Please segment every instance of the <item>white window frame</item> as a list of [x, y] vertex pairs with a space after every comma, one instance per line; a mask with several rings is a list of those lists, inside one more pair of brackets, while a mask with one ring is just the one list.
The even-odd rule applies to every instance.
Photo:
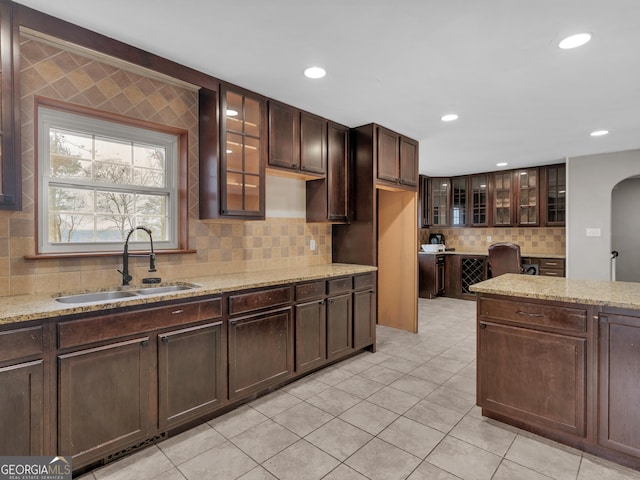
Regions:
[[[167, 133], [83, 114], [40, 105], [38, 111], [37, 143], [38, 147], [38, 230], [38, 252], [45, 254], [98, 253], [120, 251], [122, 246], [116, 242], [95, 242], [51, 243], [48, 239], [48, 190], [50, 185], [74, 187], [113, 187], [113, 185], [94, 181], [90, 179], [54, 178], [50, 177], [50, 128], [58, 128], [130, 142], [159, 146], [165, 148], [165, 186], [160, 188], [133, 185], [113, 188], [113, 191], [121, 191], [144, 194], [164, 194], [168, 196], [168, 205], [167, 240], [153, 238], [154, 250], [177, 249], [179, 241], [178, 171], [179, 153], [179, 135]], [[133, 236], [130, 240], [131, 249], [148, 249], [149, 242], [145, 235], [138, 243]]]

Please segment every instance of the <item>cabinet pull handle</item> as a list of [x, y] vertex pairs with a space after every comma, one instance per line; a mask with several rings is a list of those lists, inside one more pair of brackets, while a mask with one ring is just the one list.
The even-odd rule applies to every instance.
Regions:
[[557, 266], [559, 264], [556, 262], [546, 262], [547, 265], [553, 266]]
[[173, 315], [183, 313], [184, 311], [183, 309], [179, 309], [179, 310], [172, 311], [171, 314]]
[[148, 340], [144, 340], [142, 341], [141, 342], [141, 346], [146, 347], [149, 345], [149, 341]]
[[480, 323], [480, 327], [481, 329], [485, 329], [487, 328], [487, 324], [485, 323]]
[[531, 313], [517, 310], [516, 313], [519, 315], [525, 315], [531, 317], [535, 317], [540, 318], [544, 317], [544, 314], [542, 313]]
[[161, 337], [161, 339], [162, 343], [166, 343], [165, 344], [169, 342], [169, 338], [166, 336], [165, 336]]

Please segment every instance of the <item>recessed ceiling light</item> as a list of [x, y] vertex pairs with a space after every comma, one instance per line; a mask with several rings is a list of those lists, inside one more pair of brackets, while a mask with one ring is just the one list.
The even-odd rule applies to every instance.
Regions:
[[238, 112], [235, 110], [231, 109], [227, 109], [226, 111], [226, 115], [230, 117], [233, 117], [238, 115]]
[[607, 135], [609, 132], [606, 130], [598, 130], [590, 133], [590, 135], [594, 137]]
[[315, 66], [313, 66], [306, 69], [305, 68], [304, 74], [306, 77], [314, 79], [318, 79], [324, 77], [326, 74], [326, 70], [323, 68]]
[[458, 115], [456, 114], [447, 114], [441, 117], [441, 119], [442, 121], [447, 122], [454, 121], [458, 119]]
[[506, 162], [499, 162], [501, 163], [497, 163], [496, 166], [501, 167], [506, 166], [509, 164]]
[[559, 48], [564, 49], [570, 49], [578, 47], [583, 45], [590, 41], [591, 37], [590, 33], [581, 33], [572, 35], [563, 39], [559, 44]]

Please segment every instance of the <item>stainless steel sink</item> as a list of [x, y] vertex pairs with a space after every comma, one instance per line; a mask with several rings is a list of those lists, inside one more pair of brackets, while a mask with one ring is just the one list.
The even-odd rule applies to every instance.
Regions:
[[107, 291], [91, 293], [70, 295], [66, 296], [56, 297], [55, 300], [61, 303], [85, 303], [107, 301], [137, 296], [136, 292], [126, 291], [121, 291]]
[[147, 287], [135, 290], [136, 293], [143, 295], [147, 295], [167, 293], [193, 289], [196, 286], [192, 285], [179, 284], [177, 285], [172, 285], [152, 287]]

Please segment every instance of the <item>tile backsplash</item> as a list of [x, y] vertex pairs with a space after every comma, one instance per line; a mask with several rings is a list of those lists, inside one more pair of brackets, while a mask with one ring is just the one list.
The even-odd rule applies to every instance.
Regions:
[[[36, 177], [34, 108], [36, 95], [181, 128], [188, 131], [189, 212], [188, 247], [193, 253], [157, 255], [157, 275], [166, 280], [279, 267], [293, 267], [331, 263], [331, 226], [324, 224], [307, 224], [303, 218], [268, 218], [263, 221], [199, 220], [198, 212], [198, 93], [193, 89], [112, 65], [26, 36], [21, 36], [21, 114], [23, 189], [23, 210], [19, 212], [0, 211], [0, 296], [23, 294], [66, 292], [96, 288], [110, 288], [120, 285], [121, 255], [99, 257], [24, 259], [36, 253], [35, 204]], [[131, 265], [135, 283], [148, 274], [146, 258], [131, 258]], [[316, 249], [311, 252], [309, 245], [311, 239], [315, 239]]]
[[[489, 245], [498, 242], [510, 242], [519, 244], [523, 253], [565, 255], [566, 231], [565, 227], [523, 227], [505, 228], [500, 228], [455, 228], [439, 229], [435, 228], [419, 230], [419, 244], [427, 243], [430, 233], [440, 233], [444, 234], [446, 246], [460, 251], [479, 252], [486, 253]], [[491, 236], [491, 241], [487, 241], [487, 236]]]

